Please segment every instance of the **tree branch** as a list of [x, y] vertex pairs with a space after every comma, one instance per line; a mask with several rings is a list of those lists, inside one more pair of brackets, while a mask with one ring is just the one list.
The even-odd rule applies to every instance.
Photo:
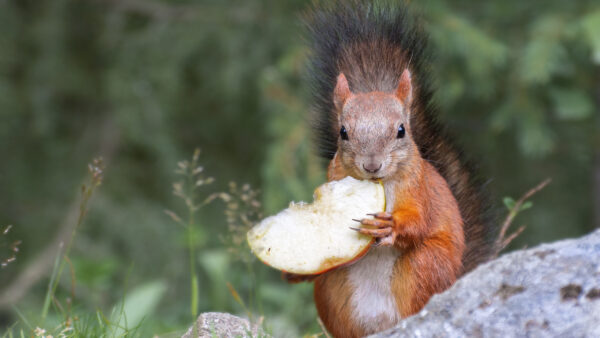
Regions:
[[539, 184], [535, 187], [526, 192], [515, 204], [509, 211], [509, 212], [501, 227], [498, 237], [495, 244], [496, 252], [494, 256], [497, 257], [500, 252], [509, 244], [520, 234], [524, 231], [525, 227], [526, 226], [522, 226], [513, 233], [506, 237], [506, 233], [512, 224], [516, 216], [521, 209], [523, 203], [545, 187], [551, 182], [550, 177]]

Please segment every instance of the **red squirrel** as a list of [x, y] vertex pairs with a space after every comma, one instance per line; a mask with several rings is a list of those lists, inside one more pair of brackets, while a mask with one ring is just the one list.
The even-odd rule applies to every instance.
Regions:
[[[433, 294], [442, 292], [453, 284], [458, 277], [489, 258], [494, 250], [489, 240], [493, 228], [486, 214], [485, 199], [471, 170], [435, 119], [436, 111], [430, 103], [432, 94], [426, 78], [425, 38], [410, 20], [402, 4], [349, 0], [329, 2], [309, 12], [306, 20], [312, 49], [309, 60], [315, 106], [317, 139], [323, 153], [330, 161], [327, 173], [329, 181], [351, 176], [358, 179], [377, 180], [383, 182], [386, 198], [386, 210], [358, 220], [356, 230], [377, 239], [376, 244], [364, 257], [352, 264], [314, 277], [314, 299], [320, 317], [328, 330], [336, 337], [360, 337], [392, 327], [402, 319], [421, 310]], [[288, 275], [289, 281], [299, 281], [306, 278]]]

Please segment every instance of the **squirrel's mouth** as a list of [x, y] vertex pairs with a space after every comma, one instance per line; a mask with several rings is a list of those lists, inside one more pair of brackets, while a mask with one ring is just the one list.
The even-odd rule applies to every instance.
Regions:
[[365, 170], [361, 170], [357, 167], [354, 167], [354, 169], [350, 175], [357, 179], [362, 180], [368, 180], [373, 182], [377, 182], [382, 181], [387, 178], [388, 178], [388, 174], [387, 171], [380, 170], [376, 172], [373, 173], [365, 172]]
[[381, 176], [363, 175], [365, 174], [360, 172], [359, 173], [349, 174], [356, 179], [361, 180], [368, 180], [374, 182], [378, 182], [384, 180], [385, 176]]

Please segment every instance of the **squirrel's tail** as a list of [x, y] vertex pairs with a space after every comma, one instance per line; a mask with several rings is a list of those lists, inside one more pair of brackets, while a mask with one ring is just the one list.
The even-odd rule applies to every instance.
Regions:
[[333, 90], [340, 72], [344, 73], [352, 90], [358, 92], [382, 91], [391, 92], [396, 88], [402, 72], [406, 67], [410, 68], [415, 89], [411, 120], [413, 136], [423, 158], [431, 163], [446, 180], [458, 202], [463, 220], [467, 247], [463, 260], [464, 272], [469, 271], [479, 264], [486, 261], [494, 254], [493, 237], [495, 233], [482, 183], [476, 179], [469, 165], [436, 120], [436, 109], [432, 103], [432, 90], [428, 80], [426, 46], [427, 38], [403, 4], [398, 2], [349, 0], [322, 2], [306, 14], [305, 19], [311, 52], [308, 71], [313, 96], [314, 126], [316, 141], [321, 155], [328, 159], [332, 158], [337, 148], [337, 130], [333, 130], [336, 116], [333, 105]]

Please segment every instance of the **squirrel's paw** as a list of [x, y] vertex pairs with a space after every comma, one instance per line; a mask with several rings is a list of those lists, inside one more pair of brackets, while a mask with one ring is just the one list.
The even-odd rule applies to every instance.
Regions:
[[360, 220], [354, 219], [356, 221], [361, 223], [361, 225], [365, 225], [370, 228], [350, 228], [362, 234], [371, 236], [377, 239], [377, 245], [390, 246], [394, 244], [395, 237], [394, 230], [394, 222], [391, 214], [386, 212], [378, 212], [380, 213], [367, 214], [374, 217], [374, 219], [364, 219]]

